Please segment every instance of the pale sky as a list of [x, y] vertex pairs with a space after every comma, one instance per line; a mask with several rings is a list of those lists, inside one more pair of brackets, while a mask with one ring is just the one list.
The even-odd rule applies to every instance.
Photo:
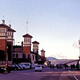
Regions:
[[[36, 40], [37, 41], [40, 43], [39, 46], [39, 55], [42, 48], [46, 51], [45, 55], [48, 56], [59, 58], [62, 59], [60, 58], [74, 59], [78, 59], [79, 54], [78, 41], [80, 37], [80, 0], [0, 0], [0, 23], [2, 23], [2, 19], [6, 19], [5, 20], [5, 22], [7, 25], [9, 24], [13, 25], [11, 27], [16, 30], [14, 37], [15, 41], [15, 44], [19, 44], [17, 43], [23, 41], [23, 37], [22, 36], [27, 33], [28, 33], [33, 36], [32, 41], [32, 42]], [[28, 22], [28, 24], [25, 23]], [[4, 18], [3, 17], [4, 14]], [[27, 29], [26, 27], [27, 25]]]

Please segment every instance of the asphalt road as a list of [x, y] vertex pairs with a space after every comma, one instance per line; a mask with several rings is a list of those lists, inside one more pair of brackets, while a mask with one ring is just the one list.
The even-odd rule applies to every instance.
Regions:
[[0, 80], [80, 80], [80, 71], [72, 70], [73, 71], [62, 69], [57, 69], [55, 68], [54, 70], [49, 68], [43, 68], [43, 71], [41, 72], [35, 72], [34, 69], [30, 70], [25, 70], [15, 71], [11, 71], [11, 73], [5, 74], [0, 74]]

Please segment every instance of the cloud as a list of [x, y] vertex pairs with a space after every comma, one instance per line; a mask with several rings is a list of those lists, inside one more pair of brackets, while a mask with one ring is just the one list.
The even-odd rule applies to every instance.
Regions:
[[79, 46], [78, 42], [74, 42], [72, 46], [75, 48], [79, 48]]

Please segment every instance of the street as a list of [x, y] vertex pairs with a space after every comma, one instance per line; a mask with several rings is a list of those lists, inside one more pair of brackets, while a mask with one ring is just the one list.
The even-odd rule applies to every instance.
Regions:
[[10, 73], [4, 74], [6, 73], [2, 74], [0, 72], [0, 80], [80, 80], [80, 71], [74, 70], [73, 71], [62, 69], [57, 69], [55, 68], [54, 70], [49, 68], [43, 68], [42, 72], [35, 72], [34, 69], [30, 70], [31, 69], [25, 70], [15, 71], [11, 71], [11, 73]]

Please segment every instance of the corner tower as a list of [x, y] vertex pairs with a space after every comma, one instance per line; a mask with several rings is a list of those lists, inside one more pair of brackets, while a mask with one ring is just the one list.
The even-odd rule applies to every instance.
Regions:
[[7, 61], [5, 60], [9, 61], [7, 60], [11, 61], [12, 60], [12, 56], [13, 42], [13, 32], [15, 32], [15, 30], [14, 30], [7, 25], [5, 24], [5, 20], [2, 20], [2, 24], [0, 24], [0, 60], [4, 60]]
[[31, 43], [33, 43], [33, 51], [36, 55], [36, 62], [38, 62], [38, 54], [39, 46], [39, 42], [35, 41]]
[[29, 62], [30, 62], [30, 58], [31, 48], [31, 40], [32, 36], [28, 34], [24, 34], [26, 35], [23, 35], [24, 39], [24, 48], [23, 49], [24, 61]]
[[0, 60], [6, 60], [7, 48], [7, 35], [8, 27], [5, 23], [5, 20], [2, 20], [2, 24], [0, 24]]
[[43, 64], [45, 61], [45, 52], [43, 48], [41, 51], [41, 60]]
[[43, 48], [41, 51], [41, 56], [44, 57], [45, 57], [45, 52]]
[[12, 58], [13, 46], [13, 39], [14, 41], [13, 36], [14, 32], [16, 32], [16, 31], [12, 29], [10, 23], [9, 26], [7, 33], [7, 43], [8, 51], [7, 49], [8, 55], [8, 60], [12, 61], [11, 60]]

